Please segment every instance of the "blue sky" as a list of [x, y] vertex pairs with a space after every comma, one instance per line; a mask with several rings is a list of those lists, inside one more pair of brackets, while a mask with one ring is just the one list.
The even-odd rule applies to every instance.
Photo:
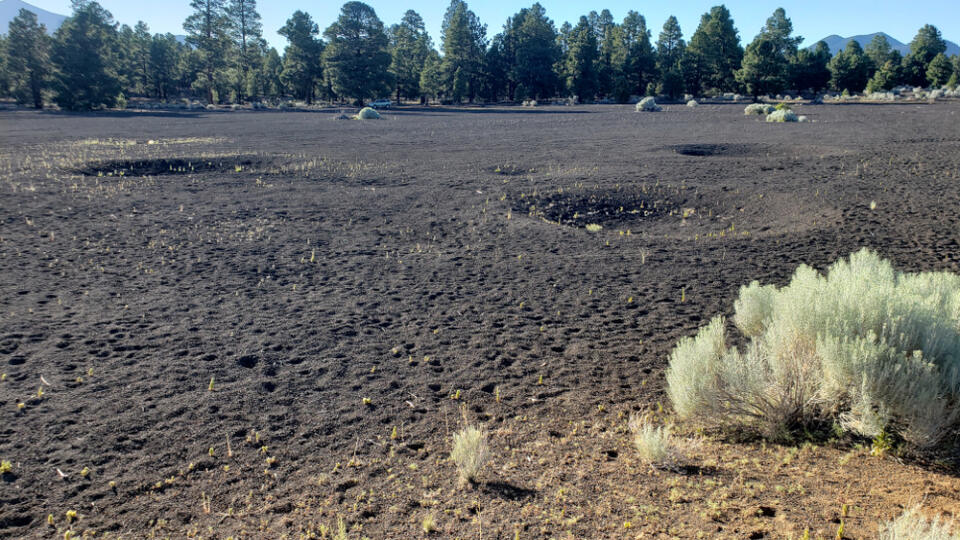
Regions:
[[[831, 34], [847, 36], [883, 31], [906, 44], [921, 26], [928, 23], [936, 25], [947, 40], [960, 42], [960, 21], [957, 0], [925, 0], [915, 3], [898, 0], [805, 0], [774, 2], [732, 0], [724, 3], [731, 11], [743, 43], [751, 41], [775, 7], [784, 7], [793, 22], [795, 33], [806, 38], [806, 45]], [[655, 39], [667, 17], [672, 14], [678, 18], [686, 39], [696, 30], [700, 16], [719, 1], [641, 2], [637, 1], [609, 0], [596, 3], [542, 0], [548, 15], [559, 26], [565, 21], [574, 22], [592, 9], [608, 8], [619, 22], [631, 8], [644, 15]], [[98, 0], [119, 22], [134, 25], [139, 19], [147, 22], [153, 32], [182, 34], [182, 22], [190, 12], [189, 0]], [[259, 9], [263, 18], [265, 39], [281, 50], [286, 41], [275, 33], [296, 9], [310, 13], [322, 30], [336, 19], [342, 2], [299, 0], [259, 0]], [[438, 44], [441, 21], [449, 0], [368, 0], [386, 25], [397, 23], [407, 9], [415, 9], [424, 19], [431, 36]], [[488, 27], [488, 37], [500, 32], [506, 19], [521, 8], [533, 4], [512, 0], [468, 1], [470, 7]], [[70, 0], [25, 0], [48, 11], [70, 14]]]

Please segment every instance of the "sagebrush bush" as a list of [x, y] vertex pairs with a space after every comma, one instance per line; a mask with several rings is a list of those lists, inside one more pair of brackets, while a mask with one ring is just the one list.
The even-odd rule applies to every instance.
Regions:
[[692, 100], [692, 99], [686, 102], [687, 107], [696, 108], [699, 104], [696, 100]]
[[959, 540], [960, 536], [956, 531], [955, 523], [949, 520], [941, 521], [939, 516], [929, 521], [921, 515], [918, 507], [913, 507], [895, 519], [880, 526], [878, 540]]
[[634, 415], [630, 418], [628, 426], [633, 435], [633, 443], [642, 462], [654, 467], [667, 467], [675, 465], [679, 458], [680, 450], [674, 439], [669, 426], [655, 426], [644, 417]]
[[366, 108], [361, 109], [357, 115], [357, 119], [362, 120], [370, 120], [381, 119], [381, 115], [374, 109], [369, 107], [364, 107]]
[[649, 96], [644, 98], [636, 104], [636, 111], [657, 112], [661, 111], [663, 109], [656, 102], [654, 97]]
[[799, 118], [793, 111], [787, 108], [788, 109], [778, 109], [767, 115], [766, 120], [768, 122], [782, 123], [789, 122], [798, 122]]
[[451, 458], [457, 466], [461, 484], [465, 485], [475, 481], [479, 473], [490, 459], [490, 452], [485, 431], [481, 428], [473, 426], [467, 426], [453, 435], [453, 448], [451, 452]]
[[775, 108], [774, 106], [767, 104], [755, 103], [746, 106], [744, 110], [744, 115], [766, 115], [774, 112]]
[[865, 249], [833, 264], [825, 276], [802, 264], [785, 288], [754, 282], [742, 288], [734, 306], [736, 327], [750, 341], [743, 351], [726, 347], [725, 318], [717, 316], [693, 338], [683, 338], [673, 350], [667, 372], [668, 393], [680, 418], [697, 418], [714, 425], [755, 429], [769, 437], [783, 437], [796, 428], [833, 420], [849, 431], [868, 437], [894, 433], [920, 448], [933, 446], [957, 427], [960, 406], [960, 276], [943, 272], [901, 273], [873, 252]]

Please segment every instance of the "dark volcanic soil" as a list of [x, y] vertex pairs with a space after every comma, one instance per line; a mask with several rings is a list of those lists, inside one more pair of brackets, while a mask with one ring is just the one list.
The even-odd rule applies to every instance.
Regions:
[[[949, 466], [877, 457], [848, 440], [795, 447], [721, 441], [692, 433], [687, 466], [677, 471], [652, 471], [635, 459], [626, 425], [629, 413], [667, 407], [662, 375], [671, 346], [717, 314], [730, 313], [739, 287], [755, 279], [783, 284], [801, 262], [820, 268], [862, 247], [875, 248], [905, 270], [957, 269], [960, 201], [960, 103], [800, 106], [812, 124], [770, 125], [732, 105], [668, 106], [663, 113], [635, 113], [626, 107], [396, 110], [378, 122], [332, 121], [333, 113], [68, 114], [0, 111], [0, 458], [13, 464], [0, 483], [0, 538], [49, 538], [95, 531], [98, 538], [328, 538], [342, 519], [349, 538], [747, 538], [834, 537], [847, 503], [846, 538], [871, 538], [881, 521], [920, 501], [933, 512], [960, 512], [960, 482]], [[495, 458], [475, 487], [457, 487], [449, 437], [465, 420], [487, 426]], [[428, 515], [437, 523], [431, 535], [422, 529]]]

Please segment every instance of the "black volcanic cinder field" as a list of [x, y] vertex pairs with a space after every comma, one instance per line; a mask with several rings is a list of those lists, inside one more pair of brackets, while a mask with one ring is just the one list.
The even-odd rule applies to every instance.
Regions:
[[[0, 111], [0, 458], [13, 466], [0, 480], [0, 538], [59, 538], [96, 531], [96, 538], [331, 538], [341, 519], [349, 538], [801, 538], [835, 538], [842, 519], [846, 539], [872, 539], [880, 522], [919, 502], [932, 512], [960, 513], [960, 481], [950, 464], [871, 456], [868, 448], [848, 439], [781, 446], [680, 430], [692, 442], [683, 468], [653, 471], [637, 460], [626, 425], [631, 412], [669, 410], [662, 379], [670, 349], [716, 314], [730, 313], [739, 287], [755, 279], [783, 284], [801, 262], [820, 268], [862, 247], [874, 248], [904, 270], [957, 270], [960, 259], [960, 103], [797, 106], [812, 123], [776, 125], [743, 114], [743, 105], [668, 106], [662, 113], [634, 113], [631, 107], [400, 109], [378, 122], [334, 121], [332, 112], [110, 113], [86, 115]], [[474, 487], [457, 487], [449, 437], [465, 420], [486, 425], [495, 457]], [[429, 515], [437, 531], [423, 532]]]

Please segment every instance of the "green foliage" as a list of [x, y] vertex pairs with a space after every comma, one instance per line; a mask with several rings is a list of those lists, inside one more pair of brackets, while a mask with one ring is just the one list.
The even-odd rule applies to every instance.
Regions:
[[866, 86], [866, 93], [882, 92], [892, 89], [897, 83], [899, 79], [899, 64], [891, 60], [887, 60], [874, 74]]
[[353, 1], [343, 5], [340, 15], [336, 21], [323, 32], [328, 42], [324, 55], [326, 74], [334, 92], [341, 97], [349, 97], [361, 102], [383, 96], [389, 92], [393, 83], [389, 68], [391, 64], [391, 56], [388, 50], [389, 42], [382, 23], [373, 8], [361, 2]]
[[766, 117], [766, 121], [772, 123], [779, 123], [798, 122], [801, 118], [788, 108], [782, 108], [778, 105], [776, 109]]
[[[317, 80], [322, 76], [323, 48], [323, 43], [315, 37], [320, 33], [318, 27], [309, 14], [298, 10], [292, 16], [278, 32], [288, 40], [289, 44], [285, 50], [282, 66], [279, 77], [281, 85], [291, 91], [296, 98], [305, 100], [307, 104], [312, 104], [315, 97]], [[271, 64], [271, 69], [275, 70], [276, 66]]]
[[8, 41], [5, 35], [0, 34], [0, 98], [9, 95], [10, 89], [10, 77], [8, 69], [8, 58], [7, 45]]
[[486, 28], [463, 0], [451, 0], [443, 20], [441, 49], [443, 53], [442, 68], [442, 84], [444, 93], [453, 95], [456, 76], [459, 70], [462, 86], [460, 90], [461, 97], [467, 97], [472, 101], [482, 87], [483, 67], [487, 45]]
[[644, 98], [636, 104], [635, 109], [638, 112], [657, 112], [662, 111], [662, 107], [657, 104], [654, 97], [648, 97], [650, 96]]
[[424, 66], [420, 76], [419, 87], [421, 95], [428, 99], [436, 99], [442, 90], [442, 72], [441, 74], [442, 64], [439, 55], [436, 51], [431, 51], [424, 63]]
[[595, 98], [598, 92], [598, 79], [597, 66], [598, 52], [596, 36], [586, 17], [581, 17], [577, 25], [572, 29], [567, 37], [565, 47], [567, 52], [563, 61], [563, 72], [565, 83], [568, 93], [582, 101], [589, 101]]
[[558, 88], [558, 80], [554, 68], [560, 57], [560, 49], [557, 31], [553, 21], [548, 18], [544, 8], [537, 2], [530, 8], [525, 8], [510, 18], [505, 25], [503, 33], [494, 38], [494, 43], [498, 50], [494, 58], [499, 62], [507, 84], [505, 91], [521, 101], [528, 98], [545, 98], [555, 95]]
[[725, 92], [735, 91], [737, 84], [735, 72], [741, 67], [744, 51], [740, 44], [738, 32], [729, 11], [724, 5], [714, 7], [702, 16], [699, 26], [691, 38], [683, 60], [685, 77], [688, 91], [703, 94], [710, 90]]
[[669, 426], [656, 426], [644, 417], [631, 416], [628, 426], [633, 436], [633, 443], [641, 461], [653, 467], [663, 468], [675, 465], [679, 461], [680, 450], [672, 434]]
[[683, 95], [685, 89], [681, 72], [681, 63], [686, 47], [681, 29], [676, 17], [671, 15], [664, 24], [657, 41], [656, 46], [657, 69], [659, 74], [658, 89], [659, 93], [664, 94], [673, 99]]
[[873, 72], [873, 67], [870, 59], [864, 53], [857, 41], [851, 40], [846, 47], [830, 60], [828, 67], [831, 73], [830, 86], [836, 91], [863, 92]]
[[893, 51], [891, 46], [886, 37], [881, 34], [876, 34], [868, 45], [864, 48], [864, 52], [870, 59], [875, 66], [883, 66], [887, 61], [892, 60], [892, 55]]
[[248, 94], [255, 92], [254, 90], [263, 86], [253, 79], [258, 75], [257, 70], [267, 44], [262, 37], [262, 28], [261, 17], [257, 9], [256, 0], [228, 0], [224, 12], [226, 23], [226, 31], [232, 45], [232, 54], [235, 73], [233, 88], [239, 102], [243, 102]]
[[836, 420], [846, 429], [869, 438], [887, 432], [919, 447], [932, 447], [956, 426], [960, 413], [960, 276], [947, 273], [900, 273], [874, 252], [863, 250], [832, 265], [825, 276], [806, 266], [799, 267], [785, 288], [755, 283], [742, 288], [735, 304], [735, 324], [750, 342], [744, 351], [727, 347], [723, 317], [717, 317], [694, 338], [684, 338], [674, 348], [667, 374], [668, 391], [678, 415], [718, 425], [755, 429], [769, 437], [785, 438], [792, 430], [827, 420]]
[[73, 15], [64, 22], [55, 34], [51, 57], [57, 70], [54, 82], [55, 100], [62, 108], [70, 110], [86, 110], [113, 106], [122, 89], [116, 69], [117, 63], [116, 53], [117, 37], [116, 27], [111, 14], [95, 2], [77, 2]]
[[745, 107], [744, 112], [745, 115], [766, 115], [771, 113], [776, 110], [774, 106], [767, 104], [755, 103], [749, 105]]
[[16, 17], [10, 21], [6, 49], [6, 71], [12, 84], [12, 93], [19, 103], [29, 103], [38, 109], [43, 108], [43, 93], [48, 86], [51, 69], [50, 54], [51, 44], [44, 25], [38, 23], [37, 15], [22, 8]]
[[827, 88], [832, 73], [828, 70], [828, 64], [832, 58], [829, 48], [825, 42], [821, 41], [816, 44], [813, 51], [806, 49], [798, 50], [797, 54], [790, 58], [790, 64], [788, 72], [789, 86], [797, 90], [819, 92]]
[[178, 80], [181, 76], [180, 71], [181, 58], [184, 54], [181, 46], [174, 35], [168, 33], [164, 35], [157, 34], [152, 37], [149, 50], [148, 68], [149, 74], [149, 81], [152, 86], [152, 95], [165, 100], [171, 98], [178, 89]]
[[216, 101], [214, 96], [215, 82], [213, 75], [225, 65], [225, 55], [228, 45], [229, 22], [224, 11], [224, 0], [192, 0], [190, 4], [194, 11], [184, 22], [183, 27], [187, 34], [187, 41], [195, 50], [200, 63], [202, 67], [203, 79], [194, 81], [195, 88], [205, 91], [208, 103], [212, 104]]
[[613, 86], [614, 94], [619, 102], [626, 102], [631, 95], [643, 95], [646, 91], [647, 86], [658, 81], [656, 53], [651, 41], [651, 33], [647, 27], [645, 18], [635, 11], [629, 11], [622, 24], [615, 28], [613, 34], [613, 65], [616, 81]]
[[394, 76], [396, 93], [398, 101], [403, 97], [410, 98], [421, 98], [420, 82], [423, 69], [432, 49], [432, 41], [426, 31], [424, 22], [418, 13], [409, 9], [404, 15], [400, 23], [391, 27], [390, 34], [390, 39], [392, 59], [389, 72]]
[[773, 39], [761, 33], [746, 49], [743, 60], [741, 69], [736, 72], [736, 79], [747, 87], [747, 92], [756, 98], [762, 95], [776, 94], [782, 91], [787, 83], [787, 73], [788, 63]]
[[953, 67], [950, 61], [944, 53], [939, 53], [930, 62], [926, 73], [926, 77], [931, 87], [941, 87], [946, 85], [953, 74]]
[[359, 111], [356, 118], [360, 120], [378, 120], [382, 118], [379, 112], [374, 109], [369, 107], [365, 107]]
[[934, 26], [928, 24], [921, 28], [910, 44], [910, 53], [902, 60], [904, 83], [914, 86], [924, 86], [928, 83], [927, 72], [930, 64], [938, 54], [945, 53], [946, 49], [946, 43], [942, 37], [940, 31]]

